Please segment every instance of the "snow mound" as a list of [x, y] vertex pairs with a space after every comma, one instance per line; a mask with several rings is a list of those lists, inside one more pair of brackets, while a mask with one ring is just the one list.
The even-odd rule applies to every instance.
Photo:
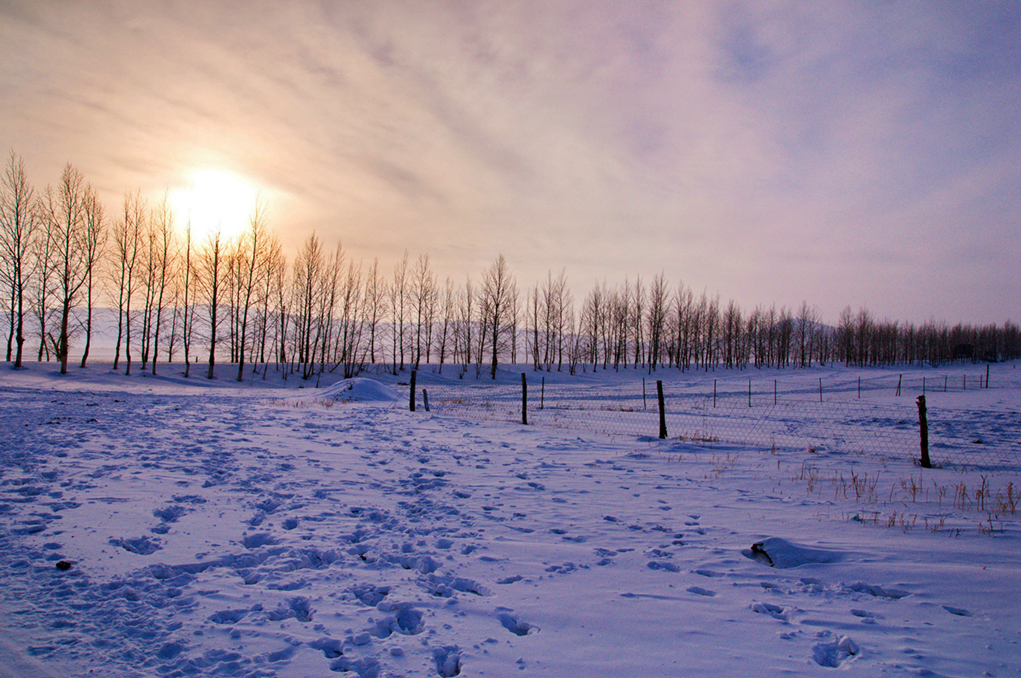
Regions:
[[365, 378], [353, 378], [343, 380], [324, 389], [322, 397], [339, 402], [383, 402], [392, 403], [400, 397], [399, 393], [377, 381]]
[[743, 551], [745, 556], [762, 562], [770, 566], [783, 569], [796, 567], [807, 564], [837, 563], [842, 557], [841, 553], [801, 546], [777, 537], [771, 537], [762, 541], [754, 543], [750, 550]]

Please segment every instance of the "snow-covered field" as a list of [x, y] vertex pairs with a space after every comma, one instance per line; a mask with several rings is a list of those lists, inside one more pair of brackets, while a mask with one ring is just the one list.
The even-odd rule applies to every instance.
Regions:
[[[125, 376], [98, 365], [60, 377], [53, 365], [31, 365], [25, 371], [0, 370], [0, 677], [17, 676], [517, 676], [819, 676], [836, 669], [863, 676], [1016, 676], [1021, 674], [1021, 520], [1014, 510], [1021, 495], [1021, 472], [952, 466], [923, 470], [909, 461], [800, 450], [763, 451], [722, 442], [704, 448], [673, 439], [601, 436], [576, 429], [461, 419], [406, 409], [406, 389], [384, 374], [314, 390], [271, 378], [237, 385], [224, 365], [217, 380], [179, 378], [179, 367], [160, 366], [165, 377]], [[1001, 441], [1017, 440], [1021, 422], [1021, 369], [1000, 364], [993, 389], [930, 396], [936, 408], [990, 412]], [[676, 387], [702, 388], [718, 375], [664, 373]], [[820, 372], [810, 369], [777, 373], [810, 391]], [[828, 368], [851, 384], [859, 372]], [[621, 376], [579, 377], [587, 385]]]

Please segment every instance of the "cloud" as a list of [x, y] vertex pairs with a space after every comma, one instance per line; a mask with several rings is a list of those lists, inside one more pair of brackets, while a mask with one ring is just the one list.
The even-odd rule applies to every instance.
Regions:
[[[933, 6], [927, 3], [598, 3], [390, 2], [370, 3], [95, 2], [60, 5], [16, 1], [0, 7], [0, 142], [25, 156], [36, 183], [51, 182], [70, 159], [116, 204], [125, 189], [164, 190], [197, 166], [221, 166], [257, 180], [272, 197], [271, 216], [290, 248], [314, 230], [326, 238], [342, 239], [353, 255], [391, 265], [404, 251], [429, 253], [442, 274], [476, 273], [501, 251], [525, 283], [567, 263], [574, 286], [660, 272], [746, 304], [817, 302], [833, 318], [846, 303], [865, 303], [914, 317], [1021, 318], [1018, 295], [988, 299], [988, 289], [1018, 288], [1020, 274], [1007, 253], [1021, 249], [1016, 223], [1020, 189], [1021, 17], [1015, 3]], [[938, 300], [916, 283], [935, 276], [947, 281]], [[1001, 270], [989, 272], [975, 262], [988, 254]]]

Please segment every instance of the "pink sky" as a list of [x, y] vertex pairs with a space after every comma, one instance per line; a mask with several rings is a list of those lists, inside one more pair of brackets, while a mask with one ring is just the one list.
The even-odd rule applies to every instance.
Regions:
[[241, 175], [266, 196], [273, 225], [291, 252], [313, 229], [329, 242], [342, 241], [350, 257], [391, 267], [403, 253], [427, 253], [440, 276], [474, 276], [502, 252], [523, 288], [564, 267], [578, 299], [599, 279], [613, 283], [659, 274], [742, 305], [815, 303], [831, 323], [844, 305], [867, 305], [878, 318], [986, 322], [1021, 319], [1021, 6], [1015, 3], [555, 2], [5, 2], [0, 5], [0, 148], [21, 154], [37, 188], [56, 181], [65, 162], [73, 162], [99, 190], [110, 213], [117, 213], [124, 190], [140, 189], [151, 197], [185, 185], [195, 169], [217, 169]]

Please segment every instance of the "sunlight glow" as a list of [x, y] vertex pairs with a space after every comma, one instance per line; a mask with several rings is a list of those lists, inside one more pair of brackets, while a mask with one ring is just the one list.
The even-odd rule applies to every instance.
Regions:
[[259, 195], [257, 189], [236, 174], [218, 169], [200, 169], [189, 173], [190, 185], [170, 191], [170, 197], [179, 227], [183, 230], [190, 221], [193, 239], [203, 239], [218, 231], [223, 237], [232, 238], [245, 230]]

